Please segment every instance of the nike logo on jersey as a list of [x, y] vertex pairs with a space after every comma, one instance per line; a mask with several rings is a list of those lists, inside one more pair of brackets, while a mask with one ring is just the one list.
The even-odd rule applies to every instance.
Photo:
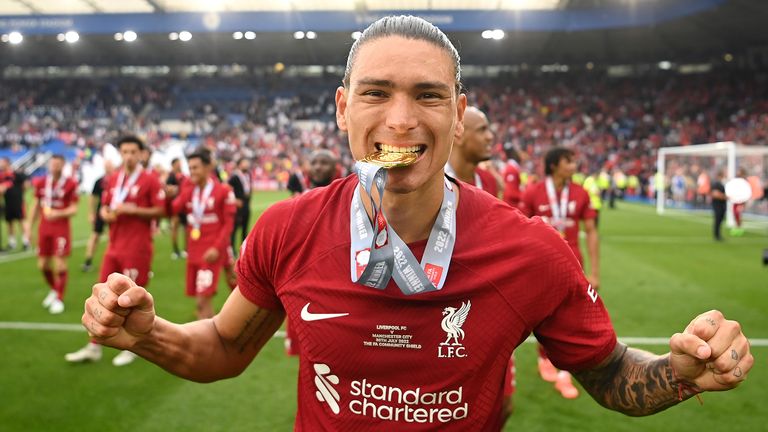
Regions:
[[301, 311], [301, 316], [302, 320], [307, 321], [315, 321], [336, 318], [346, 316], [350, 313], [325, 313], [321, 314], [308, 312], [308, 310], [310, 303], [307, 303]]

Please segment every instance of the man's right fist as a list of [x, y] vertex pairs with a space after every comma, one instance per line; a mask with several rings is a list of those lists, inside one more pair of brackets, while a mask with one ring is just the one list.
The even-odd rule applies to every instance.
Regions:
[[148, 335], [153, 328], [155, 319], [154, 304], [151, 294], [145, 289], [137, 285], [129, 277], [116, 273], [111, 273], [105, 283], [98, 283], [93, 286], [92, 295], [85, 301], [85, 311], [82, 317], [82, 322], [88, 331], [90, 337], [101, 344], [120, 349], [130, 349], [135, 346], [137, 342]]

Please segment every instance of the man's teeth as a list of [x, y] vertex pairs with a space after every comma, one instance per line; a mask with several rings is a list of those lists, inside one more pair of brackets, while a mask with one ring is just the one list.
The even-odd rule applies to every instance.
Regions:
[[404, 147], [394, 146], [382, 144], [381, 147], [381, 151], [385, 152], [394, 153], [414, 153], [419, 151], [419, 146], [414, 146]]

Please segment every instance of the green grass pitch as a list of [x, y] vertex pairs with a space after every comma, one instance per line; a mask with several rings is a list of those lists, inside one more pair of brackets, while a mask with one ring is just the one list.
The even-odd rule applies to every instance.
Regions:
[[[101, 363], [82, 365], [66, 364], [62, 355], [81, 347], [87, 340], [85, 332], [0, 329], [0, 431], [291, 431], [295, 409], [297, 359], [284, 356], [282, 339], [273, 339], [241, 377], [207, 385], [186, 382], [142, 360], [120, 369], [110, 365], [116, 351], [107, 349]], [[621, 203], [618, 210], [603, 210], [600, 221], [602, 266], [601, 291], [620, 337], [666, 337], [683, 329], [696, 314], [716, 307], [742, 322], [745, 331], [751, 338], [768, 338], [768, 269], [760, 264], [761, 251], [768, 246], [765, 230], [717, 244], [710, 240], [710, 215], [657, 217], [651, 207]], [[506, 427], [510, 431], [695, 431], [721, 429], [732, 431], [768, 430], [768, 412], [765, 408], [768, 347], [753, 347], [756, 363], [748, 380], [734, 392], [704, 394], [702, 407], [694, 399], [651, 418], [631, 418], [602, 409], [585, 393], [573, 402], [564, 400], [536, 375], [534, 344], [524, 344], [517, 352], [518, 384], [515, 413]], [[84, 198], [74, 225], [73, 237], [77, 242], [70, 260], [70, 278], [65, 314], [51, 316], [39, 305], [47, 291], [32, 254], [0, 254], [0, 322], [79, 323], [83, 303], [99, 272], [80, 272], [87, 229]], [[194, 301], [183, 296], [184, 261], [171, 261], [168, 236], [158, 236], [155, 242], [154, 276], [151, 286], [159, 314], [178, 323], [194, 319]], [[281, 193], [257, 193], [253, 205], [256, 215], [287, 194]], [[215, 305], [221, 306], [228, 291], [222, 283]], [[642, 347], [653, 352], [665, 352], [665, 345]]]

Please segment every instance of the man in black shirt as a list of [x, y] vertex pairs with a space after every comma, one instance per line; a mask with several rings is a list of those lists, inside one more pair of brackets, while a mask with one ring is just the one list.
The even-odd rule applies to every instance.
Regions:
[[310, 168], [309, 172], [310, 188], [327, 186], [333, 181], [336, 174], [336, 165], [337, 163], [335, 155], [330, 150], [323, 149], [313, 152], [310, 158]]
[[[18, 228], [20, 233], [23, 233], [22, 226], [24, 218], [24, 205], [23, 198], [25, 185], [27, 181], [27, 176], [22, 172], [13, 172], [9, 159], [3, 157], [0, 161], [0, 192], [4, 193], [5, 203], [5, 219], [7, 223], [8, 241], [8, 246], [6, 250], [12, 250], [17, 247], [16, 228]], [[29, 242], [26, 238], [22, 240], [24, 249], [29, 248]]]
[[291, 194], [291, 196], [299, 195], [304, 192], [306, 186], [306, 182], [303, 171], [301, 165], [293, 171], [289, 177], [286, 187]]
[[710, 193], [712, 200], [712, 206], [714, 214], [714, 226], [713, 224], [714, 238], [717, 241], [722, 241], [721, 230], [721, 226], [726, 214], [727, 202], [727, 198], [725, 194], [725, 189], [723, 181], [725, 177], [722, 171], [717, 174], [716, 181], [712, 184]]
[[[171, 257], [174, 260], [180, 258], [186, 258], [186, 254], [185, 249], [180, 249], [178, 245], [178, 231], [181, 226], [183, 231], [186, 227], [187, 217], [186, 213], [182, 211], [178, 215], [169, 216], [170, 222], [172, 248], [173, 250]], [[166, 180], [166, 186], [173, 186], [176, 190], [180, 190], [187, 177], [183, 174], [181, 166], [181, 160], [176, 158], [171, 161], [171, 170]], [[166, 187], [166, 194], [168, 203], [172, 202], [171, 196], [175, 195], [170, 193], [171, 188]], [[167, 213], [170, 215], [169, 206], [167, 206]]]
[[231, 235], [231, 242], [233, 250], [239, 251], [239, 243], [236, 243], [236, 232], [241, 231], [241, 241], [247, 237], [249, 230], [250, 209], [251, 197], [251, 188], [252, 182], [250, 173], [251, 169], [250, 160], [242, 158], [237, 161], [237, 168], [233, 173], [228, 182], [234, 192], [237, 204], [237, 212], [235, 218], [234, 228]]
[[99, 242], [100, 237], [103, 233], [105, 224], [100, 214], [101, 202], [104, 181], [110, 177], [114, 170], [114, 165], [107, 159], [104, 163], [104, 168], [105, 174], [95, 182], [91, 193], [89, 204], [89, 221], [92, 225], [92, 230], [86, 246], [85, 260], [81, 268], [83, 272], [89, 272], [92, 268], [92, 260]]

